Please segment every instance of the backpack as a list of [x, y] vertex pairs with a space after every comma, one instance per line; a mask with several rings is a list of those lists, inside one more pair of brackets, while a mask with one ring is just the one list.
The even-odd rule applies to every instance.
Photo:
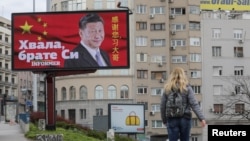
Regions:
[[184, 101], [181, 94], [179, 90], [177, 91], [171, 91], [170, 94], [166, 95], [167, 98], [166, 103], [166, 115], [168, 118], [171, 117], [183, 117], [184, 114], [187, 106], [187, 102]]

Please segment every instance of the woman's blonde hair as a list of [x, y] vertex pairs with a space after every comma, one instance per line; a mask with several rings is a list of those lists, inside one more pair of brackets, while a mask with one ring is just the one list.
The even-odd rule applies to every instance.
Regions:
[[189, 82], [188, 81], [187, 77], [183, 69], [179, 67], [178, 67], [174, 69], [171, 73], [167, 82], [164, 87], [165, 91], [168, 93], [172, 90], [177, 90], [179, 89], [181, 93], [182, 93], [187, 90], [187, 86]]

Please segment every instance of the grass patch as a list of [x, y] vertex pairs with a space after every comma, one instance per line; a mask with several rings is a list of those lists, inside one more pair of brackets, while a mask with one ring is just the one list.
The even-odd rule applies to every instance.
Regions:
[[30, 123], [30, 130], [24, 135], [28, 138], [34, 140], [36, 139], [36, 135], [39, 134], [43, 134], [47, 135], [48, 134], [63, 134], [63, 141], [102, 141], [99, 139], [95, 139], [97, 138], [87, 136], [84, 132], [81, 131], [76, 129], [75, 130], [60, 128], [62, 127], [57, 127], [55, 131], [47, 131], [49, 130], [42, 131], [37, 128], [38, 127], [33, 124], [35, 123]]
[[[56, 130], [52, 130], [52, 131], [47, 130], [43, 131], [38, 129], [38, 120], [40, 119], [44, 119], [44, 113], [36, 112], [35, 113], [31, 113], [30, 116], [29, 130], [25, 135], [25, 137], [35, 141], [36, 139], [37, 134], [46, 134], [44, 135], [51, 134], [62, 134], [63, 136], [63, 141], [108, 141], [106, 138], [106, 132], [104, 132], [92, 130], [87, 127], [83, 127], [82, 125], [74, 124], [69, 120], [65, 119], [61, 117], [57, 117], [56, 120]], [[117, 135], [115, 135], [115, 141], [136, 141], [132, 139], [125, 136]]]

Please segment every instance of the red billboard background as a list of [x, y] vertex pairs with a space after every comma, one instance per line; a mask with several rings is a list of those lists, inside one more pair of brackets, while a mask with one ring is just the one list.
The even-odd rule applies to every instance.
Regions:
[[111, 66], [103, 68], [107, 69], [120, 68], [129, 68], [129, 28], [128, 10], [115, 10], [111, 11], [89, 11], [67, 12], [54, 12], [32, 13], [12, 13], [12, 70], [32, 70], [36, 71], [51, 70], [80, 70], [93, 69], [94, 68], [79, 68], [80, 67], [68, 68], [64, 68], [65, 52], [69, 52], [73, 49], [80, 43], [79, 30], [78, 23], [80, 18], [90, 12], [98, 13], [104, 20], [105, 38], [100, 48], [106, 51], [109, 55]]

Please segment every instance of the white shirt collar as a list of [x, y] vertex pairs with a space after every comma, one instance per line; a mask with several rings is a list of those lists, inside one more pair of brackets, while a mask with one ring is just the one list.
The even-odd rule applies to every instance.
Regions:
[[99, 53], [100, 51], [98, 47], [98, 49], [94, 49], [90, 47], [83, 43], [83, 41], [80, 42], [85, 49], [87, 49], [87, 50], [91, 55], [94, 59], [96, 55], [97, 50]]

